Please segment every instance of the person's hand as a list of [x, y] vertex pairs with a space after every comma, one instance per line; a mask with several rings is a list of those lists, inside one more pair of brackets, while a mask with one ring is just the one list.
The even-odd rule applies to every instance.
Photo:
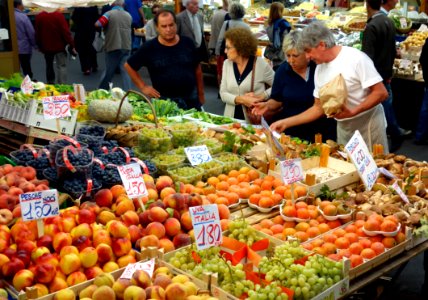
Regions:
[[268, 110], [269, 109], [268, 102], [259, 102], [254, 104], [252, 111], [253, 114], [263, 116]]
[[72, 48], [71, 52], [73, 56], [77, 56], [78, 54], [75, 48]]
[[250, 108], [251, 108], [257, 103], [258, 103], [265, 100], [264, 99], [262, 96], [255, 95], [252, 93], [247, 93], [242, 96], [241, 95], [243, 102], [242, 104]]
[[285, 120], [284, 118], [284, 120], [280, 120], [275, 122], [270, 125], [270, 129], [273, 131], [279, 132], [280, 133], [284, 131], [287, 127]]
[[155, 89], [151, 86], [145, 85], [145, 86], [141, 88], [142, 93], [143, 93], [151, 98], [158, 98], [160, 97], [160, 93]]
[[337, 119], [342, 119], [349, 118], [353, 117], [358, 114], [356, 111], [357, 110], [350, 110], [347, 106], [343, 105], [342, 110], [341, 112], [331, 116]]

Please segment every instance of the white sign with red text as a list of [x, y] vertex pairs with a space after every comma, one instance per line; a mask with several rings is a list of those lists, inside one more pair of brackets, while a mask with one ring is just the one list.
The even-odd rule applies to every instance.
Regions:
[[128, 165], [117, 166], [123, 184], [127, 193], [130, 198], [136, 198], [149, 195], [143, 179], [140, 166], [138, 163], [126, 164]]
[[222, 242], [222, 233], [218, 209], [218, 205], [214, 204], [199, 206], [190, 207], [189, 210], [194, 230], [194, 234], [198, 250], [201, 250], [220, 245]]
[[71, 116], [69, 97], [68, 95], [63, 95], [59, 96], [55, 96], [47, 97], [43, 98], [43, 111], [44, 117], [46, 120], [51, 119], [56, 119]]
[[155, 260], [153, 257], [151, 260], [144, 262], [139, 262], [131, 264], [128, 265], [120, 277], [122, 279], [131, 279], [135, 271], [140, 270], [146, 271], [150, 277], [150, 279], [153, 275], [154, 270], [155, 266]]
[[26, 75], [20, 86], [21, 90], [24, 94], [32, 94], [34, 89], [33, 83], [28, 75]]
[[281, 172], [281, 177], [284, 183], [287, 184], [291, 184], [304, 179], [303, 174], [304, 174], [300, 158], [296, 158], [298, 159], [293, 159], [285, 160], [280, 162]]

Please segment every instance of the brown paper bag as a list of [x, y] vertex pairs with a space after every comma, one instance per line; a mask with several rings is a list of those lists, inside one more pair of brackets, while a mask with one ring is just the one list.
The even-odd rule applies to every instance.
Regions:
[[329, 82], [320, 88], [319, 94], [319, 98], [323, 109], [327, 117], [331, 117], [338, 113], [342, 112], [342, 107], [345, 103], [348, 95], [347, 89], [344, 78], [343, 78], [342, 74], [339, 74]]

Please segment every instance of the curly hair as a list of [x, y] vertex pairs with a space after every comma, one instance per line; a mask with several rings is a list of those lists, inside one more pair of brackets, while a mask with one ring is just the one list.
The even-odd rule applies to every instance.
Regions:
[[248, 57], [256, 55], [257, 51], [257, 47], [258, 43], [256, 38], [250, 30], [246, 28], [242, 28], [238, 27], [239, 28], [232, 28], [225, 32], [225, 40], [229, 40], [233, 45], [239, 55], [243, 57]]

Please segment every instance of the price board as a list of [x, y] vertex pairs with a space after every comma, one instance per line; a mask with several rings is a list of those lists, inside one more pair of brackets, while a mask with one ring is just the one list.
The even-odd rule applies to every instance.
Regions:
[[136, 198], [149, 195], [143, 179], [140, 166], [138, 163], [133, 163], [127, 165], [117, 166], [121, 179], [127, 193], [130, 198]]
[[19, 199], [21, 207], [22, 217], [24, 221], [28, 221], [37, 220], [50, 217], [59, 215], [58, 191], [55, 189], [50, 190], [40, 191], [35, 192], [25, 193], [19, 195]]
[[196, 239], [196, 243], [198, 250], [201, 250], [220, 245], [222, 242], [222, 233], [219, 216], [218, 208], [216, 204], [211, 204], [200, 206], [190, 207], [189, 210], [194, 230], [194, 235]]
[[304, 174], [300, 158], [296, 158], [298, 159], [293, 159], [285, 160], [280, 162], [281, 173], [281, 177], [284, 183], [287, 184], [291, 184], [304, 179], [303, 174]]
[[212, 160], [212, 158], [206, 145], [201, 145], [199, 146], [187, 147], [184, 149], [188, 159], [192, 166], [195, 166]]
[[34, 89], [33, 83], [28, 75], [26, 75], [20, 86], [21, 90], [24, 94], [32, 94]]
[[379, 172], [385, 176], [390, 179], [393, 179], [398, 178], [396, 176], [383, 167], [379, 167], [381, 168], [378, 168]]
[[43, 101], [43, 111], [44, 117], [46, 120], [51, 119], [56, 119], [71, 116], [69, 97], [68, 95], [60, 95], [62, 96], [58, 96], [44, 97], [42, 101]]
[[367, 190], [371, 190], [379, 175], [379, 172], [376, 164], [372, 156], [369, 151], [367, 146], [358, 130], [356, 130], [354, 134], [349, 141], [345, 146], [345, 149], [351, 159], [357, 170]]
[[395, 181], [392, 186], [392, 187], [397, 193], [400, 197], [405, 203], [410, 203], [408, 198], [403, 191], [399, 186], [397, 182], [398, 181]]
[[139, 262], [131, 264], [128, 265], [120, 277], [122, 279], [131, 279], [135, 271], [140, 270], [146, 271], [150, 277], [150, 279], [153, 275], [154, 270], [155, 266], [155, 260], [153, 257], [151, 260], [144, 262]]

